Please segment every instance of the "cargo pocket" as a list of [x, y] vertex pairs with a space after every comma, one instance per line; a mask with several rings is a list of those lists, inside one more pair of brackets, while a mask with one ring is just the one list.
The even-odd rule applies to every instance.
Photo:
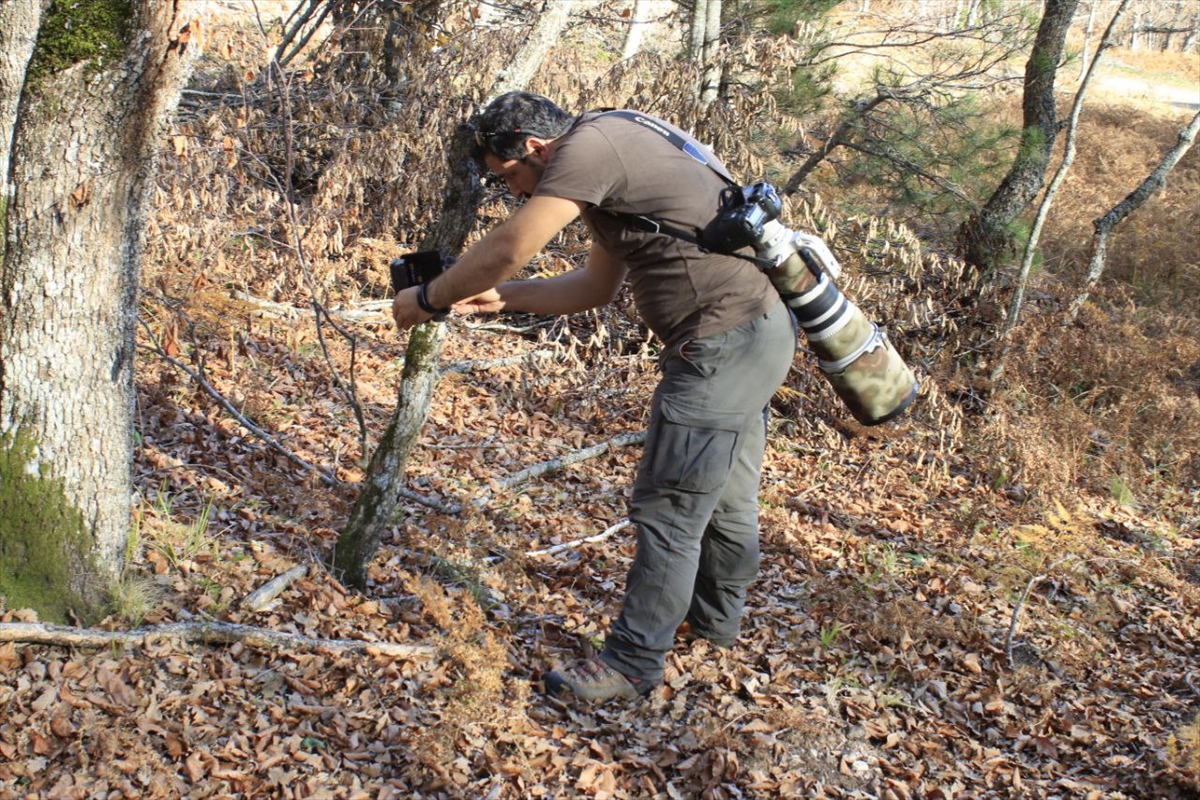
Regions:
[[746, 418], [743, 412], [714, 410], [687, 405], [676, 400], [664, 399], [660, 405], [663, 417], [653, 456], [652, 480], [655, 486], [697, 493], [707, 493], [719, 488], [727, 479], [736, 456], [740, 431]]

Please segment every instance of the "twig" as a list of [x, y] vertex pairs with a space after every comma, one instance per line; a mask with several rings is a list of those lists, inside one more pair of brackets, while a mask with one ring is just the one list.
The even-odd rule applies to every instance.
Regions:
[[609, 537], [616, 532], [633, 524], [627, 519], [611, 526], [601, 533], [588, 537], [552, 546], [544, 549], [526, 552], [526, 555], [531, 557], [545, 555], [551, 555], [589, 543], [601, 541]]
[[307, 565], [301, 565], [288, 570], [272, 579], [243, 598], [240, 603], [241, 608], [248, 611], [260, 611], [276, 598], [296, 581], [307, 574], [308, 570]]
[[1032, 590], [1042, 581], [1046, 579], [1055, 568], [1071, 558], [1070, 554], [1050, 564], [1045, 573], [1031, 577], [1013, 610], [1010, 623], [1005, 642], [1005, 650], [1010, 669], [1016, 670], [1013, 654], [1014, 646], [1014, 637], [1017, 629], [1020, 613], [1024, 604]]
[[265, 648], [325, 650], [337, 653], [360, 652], [412, 659], [436, 657], [437, 650], [434, 646], [344, 639], [323, 639], [253, 626], [218, 622], [180, 622], [125, 631], [111, 631], [32, 623], [0, 623], [0, 642], [7, 642], [75, 647], [147, 646], [160, 639], [179, 643], [220, 644], [242, 643], [249, 646]]
[[[293, 190], [293, 180], [296, 156], [291, 98], [292, 86], [284, 67], [277, 58], [273, 58], [267, 71], [268, 87], [276, 85], [281, 106], [284, 140], [284, 173], [282, 181], [272, 178], [284, 203], [296, 259], [309, 288], [311, 306], [314, 312], [317, 339], [334, 386], [344, 395], [358, 423], [360, 451], [365, 454], [370, 451], [365, 415], [358, 397], [356, 379], [357, 337], [335, 320], [319, 297], [320, 291], [304, 248], [300, 222]], [[334, 362], [325, 338], [322, 319], [347, 341], [350, 349], [347, 380], [343, 380]], [[259, 16], [259, 23], [265, 39], [267, 34]]]
[[338, 486], [340, 482], [334, 474], [322, 468], [309, 463], [285, 447], [273, 436], [250, 420], [237, 410], [230, 401], [208, 383], [201, 373], [167, 354], [145, 321], [140, 320], [153, 345], [151, 349], [168, 363], [191, 377], [202, 390], [212, 398], [244, 427], [285, 458], [309, 472], [316, 472], [323, 481], [332, 486]]

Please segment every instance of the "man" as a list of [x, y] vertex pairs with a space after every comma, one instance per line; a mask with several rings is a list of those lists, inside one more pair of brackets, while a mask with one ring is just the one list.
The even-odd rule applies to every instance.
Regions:
[[[544, 678], [547, 691], [594, 701], [643, 696], [662, 683], [664, 658], [680, 625], [719, 646], [731, 646], [739, 632], [746, 592], [758, 569], [758, 483], [765, 445], [767, 405], [791, 366], [797, 340], [791, 316], [766, 276], [747, 260], [709, 252], [676, 236], [639, 231], [630, 221], [638, 214], [681, 230], [700, 231], [717, 212], [724, 169], [709, 152], [666, 123], [643, 115], [590, 113], [576, 119], [542, 96], [515, 91], [496, 98], [479, 117], [476, 156], [525, 203], [432, 283], [397, 294], [392, 313], [401, 330], [423, 322], [449, 307], [460, 314], [512, 310], [544, 314], [571, 314], [611, 302], [627, 278], [642, 319], [663, 342], [660, 382], [653, 397], [647, 436], [628, 515], [637, 528], [637, 553], [629, 573], [623, 607], [598, 657], [551, 671]], [[560, 230], [581, 215], [594, 240], [586, 266], [550, 279], [509, 281]], [[691, 156], [663, 132], [687, 141]]]

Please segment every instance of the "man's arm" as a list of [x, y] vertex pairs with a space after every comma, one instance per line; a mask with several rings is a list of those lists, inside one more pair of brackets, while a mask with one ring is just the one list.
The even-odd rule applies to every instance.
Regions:
[[[492, 288], [517, 272], [557, 233], [579, 215], [584, 205], [577, 201], [553, 197], [533, 196], [505, 222], [487, 234], [481, 241], [471, 248], [446, 272], [426, 286], [426, 296], [430, 305], [436, 308], [447, 307]], [[397, 294], [393, 302], [393, 316], [401, 330], [431, 319], [432, 315], [421, 310], [417, 302], [417, 288], [411, 288]]]
[[454, 310], [460, 313], [493, 312], [505, 309], [545, 315], [558, 315], [575, 313], [604, 305], [616, 297], [627, 271], [624, 264], [597, 243], [593, 243], [586, 266], [551, 278], [506, 282], [491, 290], [456, 304]]

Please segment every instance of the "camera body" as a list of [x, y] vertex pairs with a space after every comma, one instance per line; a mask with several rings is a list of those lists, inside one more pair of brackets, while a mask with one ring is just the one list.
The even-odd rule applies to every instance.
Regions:
[[430, 250], [409, 253], [392, 260], [389, 265], [393, 290], [397, 293], [409, 288], [430, 282], [445, 271], [454, 263], [454, 258], [443, 256], [439, 250]]
[[773, 186], [763, 181], [748, 186], [725, 188], [720, 195], [720, 206], [717, 216], [706, 226], [701, 236], [704, 245], [715, 252], [730, 253], [746, 247], [753, 248], [757, 257], [766, 261], [778, 268], [795, 257], [818, 279], [823, 272], [835, 279], [840, 276], [841, 266], [822, 240], [818, 237], [790, 230], [777, 220], [782, 210], [782, 200]]
[[763, 181], [751, 185], [740, 187], [732, 186], [722, 190], [719, 200], [719, 209], [717, 215], [704, 229], [701, 238], [705, 245], [714, 251], [728, 253], [747, 247], [754, 247], [757, 251], [760, 245], [772, 236], [774, 226], [770, 226], [779, 216], [782, 210], [782, 201], [773, 186]]

